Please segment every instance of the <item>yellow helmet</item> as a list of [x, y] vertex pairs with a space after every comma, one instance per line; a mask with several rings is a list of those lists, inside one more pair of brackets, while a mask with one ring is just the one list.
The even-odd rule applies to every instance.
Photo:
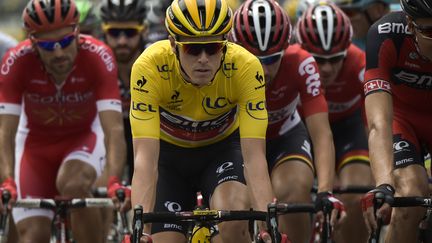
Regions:
[[165, 24], [168, 31], [172, 36], [199, 37], [214, 36], [223, 35], [229, 32], [232, 26], [232, 12], [225, 0], [174, 0], [167, 9], [166, 13]]

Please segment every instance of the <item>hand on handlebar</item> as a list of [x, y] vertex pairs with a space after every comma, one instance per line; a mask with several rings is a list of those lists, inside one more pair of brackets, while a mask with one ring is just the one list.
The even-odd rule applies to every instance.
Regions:
[[316, 198], [315, 203], [315, 207], [318, 213], [317, 214], [317, 218], [322, 224], [324, 221], [324, 215], [323, 213], [331, 210], [330, 225], [332, 228], [336, 227], [342, 223], [346, 217], [346, 213], [345, 208], [343, 204], [339, 199], [335, 198], [333, 194], [329, 192], [318, 192]]
[[384, 225], [390, 221], [391, 211], [391, 206], [394, 200], [394, 196], [395, 190], [391, 185], [387, 184], [381, 184], [374, 189], [370, 191], [363, 196], [361, 200], [363, 215], [369, 233], [370, 233], [378, 228], [377, 222], [376, 218], [382, 219]]
[[[142, 243], [151, 243], [153, 242], [151, 236], [151, 235], [144, 233], [143, 234], [139, 242]], [[131, 241], [133, 240], [131, 235], [126, 235], [125, 237], [124, 235], [124, 239], [123, 237], [122, 243], [135, 243]]]
[[114, 204], [115, 204], [117, 209], [121, 212], [125, 212], [131, 209], [131, 190], [127, 187], [122, 185], [120, 182], [119, 178], [116, 176], [112, 176], [109, 178], [108, 185], [108, 191], [107, 193], [109, 197], [113, 199]]
[[[258, 234], [256, 242], [259, 243], [272, 243], [272, 239], [271, 238], [270, 234], [266, 231], [260, 231], [260, 233]], [[288, 241], [288, 239], [287, 235], [282, 233], [280, 236], [281, 241], [279, 242], [273, 242], [274, 243], [287, 243]]]
[[3, 204], [3, 199], [7, 199], [5, 200], [9, 203], [8, 204], [7, 208], [10, 210], [12, 209], [12, 206], [15, 201], [16, 201], [17, 197], [17, 189], [16, 184], [13, 178], [9, 177], [10, 178], [5, 179], [1, 185], [0, 186], [0, 193], [2, 200], [0, 200], [0, 211], [4, 211], [5, 209], [4, 205]]

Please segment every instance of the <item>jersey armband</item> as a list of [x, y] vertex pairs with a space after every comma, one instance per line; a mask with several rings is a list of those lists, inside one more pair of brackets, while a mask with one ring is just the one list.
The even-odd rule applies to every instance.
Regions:
[[121, 112], [122, 112], [122, 108], [121, 101], [116, 99], [108, 99], [104, 100], [100, 100], [96, 102], [98, 112], [110, 110]]
[[364, 92], [365, 96], [378, 91], [383, 91], [388, 93], [391, 94], [391, 87], [390, 83], [384, 80], [378, 79], [373, 79], [375, 80], [370, 80], [365, 83], [364, 86]]
[[0, 115], [18, 115], [18, 117], [21, 113], [21, 105], [14, 104], [8, 103], [0, 103]]

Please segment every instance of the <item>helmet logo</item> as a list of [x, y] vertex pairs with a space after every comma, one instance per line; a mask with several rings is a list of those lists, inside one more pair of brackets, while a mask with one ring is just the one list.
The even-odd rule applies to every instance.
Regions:
[[[266, 50], [269, 43], [269, 41], [271, 30], [271, 20], [272, 18], [271, 13], [272, 11], [270, 6], [268, 2], [266, 1], [257, 1], [252, 4], [252, 13], [260, 13], [260, 9], [258, 8], [264, 8], [264, 10], [265, 26], [263, 28], [260, 24], [260, 15], [256, 14], [253, 15], [253, 23], [255, 27], [255, 30], [258, 44], [261, 51], [265, 51]], [[264, 33], [261, 32], [264, 31]]]
[[[329, 51], [331, 47], [332, 38], [334, 30], [334, 20], [331, 7], [327, 6], [318, 6], [315, 8], [315, 12], [317, 28], [320, 40], [324, 49], [324, 50]], [[327, 20], [327, 33], [323, 22]]]

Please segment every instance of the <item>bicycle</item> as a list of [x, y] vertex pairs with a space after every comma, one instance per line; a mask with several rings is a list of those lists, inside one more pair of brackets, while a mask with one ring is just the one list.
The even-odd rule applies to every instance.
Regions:
[[[75, 199], [58, 197], [54, 199], [21, 199], [16, 201], [13, 207], [18, 208], [40, 208], [54, 210], [55, 214], [52, 223], [52, 234], [50, 240], [51, 243], [73, 243], [74, 241], [71, 233], [69, 219], [68, 215], [69, 209], [76, 208], [88, 208], [92, 207], [103, 208], [113, 208], [114, 204], [110, 198], [89, 198]], [[2, 236], [2, 240], [6, 241], [8, 232], [3, 229], [7, 229], [10, 214], [10, 210], [6, 210], [5, 215], [2, 215], [1, 228], [0, 232], [6, 232]], [[5, 191], [2, 196], [3, 202], [8, 202], [10, 198], [9, 192]]]
[[[419, 239], [418, 243], [427, 243], [432, 242], [432, 197], [395, 197], [390, 207], [423, 207], [427, 208], [425, 218], [419, 225], [419, 232], [420, 230]], [[377, 219], [377, 228], [375, 232], [372, 232], [368, 243], [378, 243], [380, 239], [381, 229], [383, 225], [382, 219]], [[374, 208], [378, 208], [377, 206], [382, 204], [383, 202], [379, 200], [374, 200]]]

